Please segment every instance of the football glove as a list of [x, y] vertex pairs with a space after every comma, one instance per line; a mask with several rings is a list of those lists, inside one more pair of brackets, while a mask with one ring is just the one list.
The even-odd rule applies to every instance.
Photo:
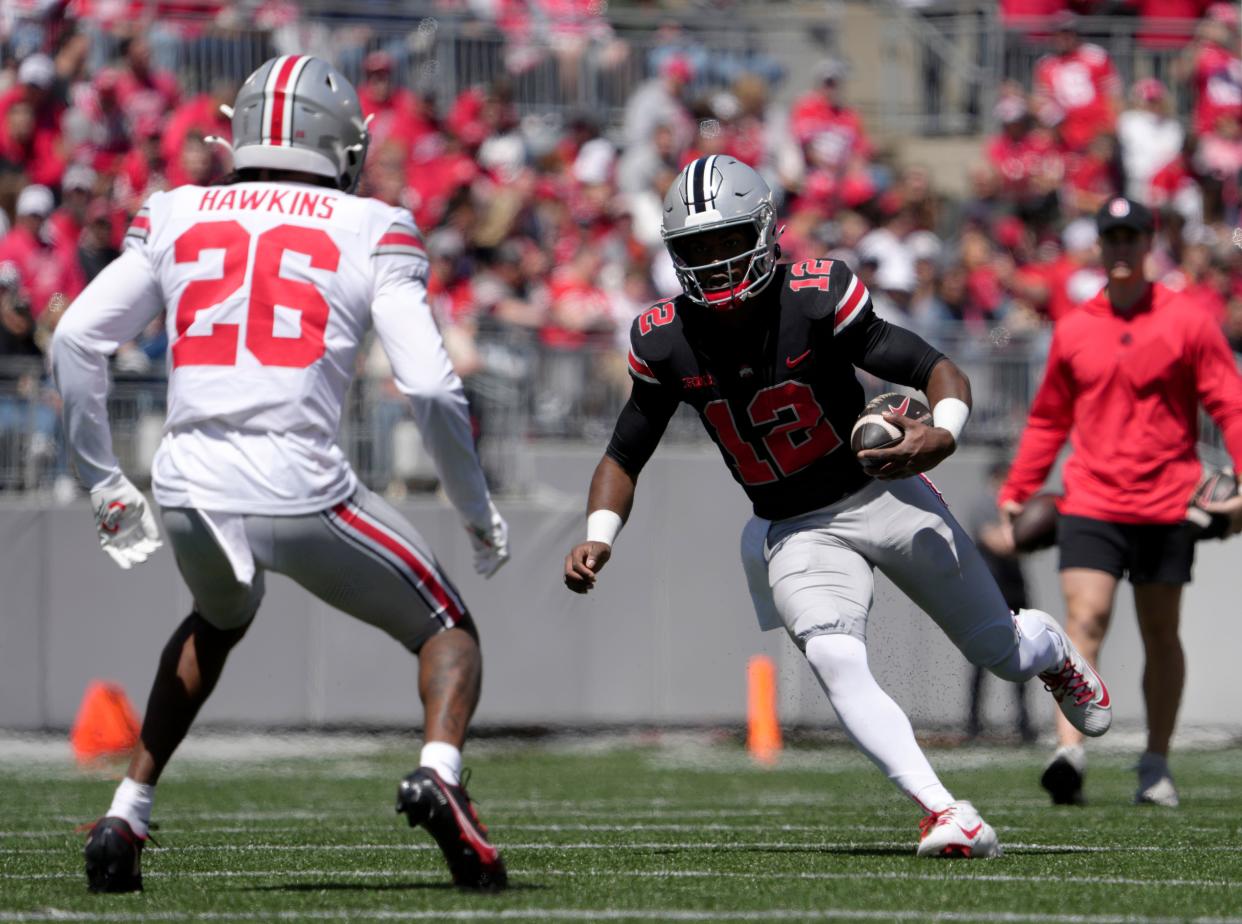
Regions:
[[492, 576], [509, 558], [507, 524], [494, 505], [489, 502], [490, 524], [486, 527], [468, 523], [466, 525], [474, 551], [474, 565], [476, 572], [486, 577]]
[[91, 491], [91, 500], [101, 547], [122, 569], [127, 570], [135, 564], [146, 561], [162, 544], [152, 510], [141, 493], [124, 475], [119, 473]]

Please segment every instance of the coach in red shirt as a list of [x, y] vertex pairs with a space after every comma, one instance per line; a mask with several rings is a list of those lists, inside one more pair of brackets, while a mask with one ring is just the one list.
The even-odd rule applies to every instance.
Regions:
[[[1143, 682], [1148, 728], [1147, 751], [1140, 759], [1136, 802], [1176, 806], [1179, 799], [1166, 763], [1184, 682], [1184, 658], [1178, 634], [1181, 590], [1191, 579], [1195, 533], [1183, 521], [1202, 469], [1196, 453], [1198, 408], [1201, 403], [1220, 427], [1236, 468], [1242, 461], [1242, 383], [1226, 340], [1214, 319], [1188, 296], [1147, 280], [1142, 269], [1152, 242], [1152, 214], [1141, 204], [1119, 197], [1107, 201], [1097, 214], [1103, 268], [1109, 276], [1104, 291], [1057, 321], [1043, 381], [1035, 398], [1011, 471], [998, 497], [1003, 516], [1010, 519], [1042, 485], [1068, 435], [1072, 448], [1063, 470], [1064, 492], [1058, 529], [1061, 582], [1066, 601], [1067, 633], [1093, 664], [1108, 626], [1119, 579], [1127, 575], [1131, 583], [1146, 657]], [[1080, 804], [1085, 761], [1081, 736], [1065, 723], [1057, 724], [1060, 746], [1040, 780], [1056, 804]]]

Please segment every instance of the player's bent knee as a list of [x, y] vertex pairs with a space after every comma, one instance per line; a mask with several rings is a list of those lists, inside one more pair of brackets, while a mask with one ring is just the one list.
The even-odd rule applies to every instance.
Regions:
[[402, 640], [405, 647], [415, 655], [420, 655], [429, 642], [442, 638], [460, 638], [463, 634], [471, 640], [476, 648], [481, 644], [476, 623], [468, 613], [464, 613], [451, 625], [438, 627], [408, 640]]

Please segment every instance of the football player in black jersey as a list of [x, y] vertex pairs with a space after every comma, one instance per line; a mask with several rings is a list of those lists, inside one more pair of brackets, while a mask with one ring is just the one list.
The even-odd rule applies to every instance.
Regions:
[[[868, 667], [865, 636], [877, 566], [939, 625], [969, 660], [1017, 683], [1039, 674], [1073, 724], [1089, 735], [1103, 734], [1112, 718], [1105, 686], [1051, 617], [1034, 609], [1012, 614], [974, 545], [923, 474], [951, 454], [969, 413], [969, 380], [951, 361], [911, 332], [876, 317], [866, 287], [843, 262], [825, 259], [779, 264], [777, 221], [770, 190], [758, 172], [729, 156], [715, 155], [694, 160], [682, 171], [664, 199], [662, 233], [684, 293], [656, 304], [635, 319], [628, 360], [633, 390], [589, 486], [587, 538], [566, 557], [564, 579], [570, 590], [584, 594], [594, 586], [632, 505], [637, 479], [681, 401], [693, 406], [756, 513], [742, 532], [742, 562], [762, 629], [784, 627], [805, 655], [851, 739], [925, 812], [918, 855], [993, 857], [1001, 852], [995, 832], [969, 802], [953, 799], [919, 750], [906, 714], [877, 684]], [[897, 446], [853, 454], [847, 436], [865, 401], [854, 367], [926, 393], [933, 416], [929, 423], [886, 414], [905, 434]]]

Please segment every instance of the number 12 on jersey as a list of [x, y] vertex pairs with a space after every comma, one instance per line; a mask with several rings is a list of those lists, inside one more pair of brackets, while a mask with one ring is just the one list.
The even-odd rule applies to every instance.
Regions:
[[[798, 381], [790, 381], [760, 390], [746, 407], [751, 425], [756, 428], [775, 423], [756, 443], [742, 438], [729, 405], [724, 399], [715, 400], [704, 406], [703, 414], [722, 446], [731, 458], [740, 480], [747, 485], [767, 484], [794, 474], [840, 446], [841, 440], [827, 419], [810, 386]], [[760, 457], [760, 448], [771, 461]]]
[[[289, 279], [280, 275], [281, 262], [286, 251], [306, 255], [311, 268], [335, 273], [340, 263], [340, 249], [324, 230], [285, 223], [261, 233], [254, 239], [253, 262], [246, 318], [245, 348], [264, 366], [306, 368], [325, 354], [324, 333], [331, 308], [321, 293], [310, 281]], [[239, 323], [212, 323], [209, 334], [188, 333], [200, 312], [220, 305], [243, 287], [251, 257], [252, 237], [237, 220], [199, 222], [178, 237], [174, 244], [174, 263], [197, 263], [205, 250], [223, 250], [222, 276], [190, 281], [183, 291], [176, 310], [176, 336], [172, 348], [172, 366], [203, 365], [232, 366], [238, 362]], [[298, 311], [300, 330], [297, 337], [278, 336], [274, 333], [277, 304]]]

